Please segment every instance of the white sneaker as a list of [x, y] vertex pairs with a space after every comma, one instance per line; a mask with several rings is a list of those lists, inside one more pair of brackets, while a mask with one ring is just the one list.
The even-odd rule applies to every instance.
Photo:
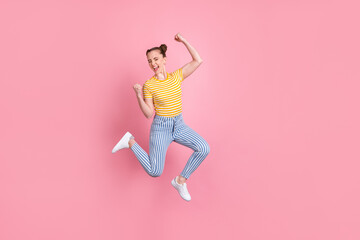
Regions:
[[125, 148], [129, 148], [129, 144], [128, 143], [131, 137], [132, 138], [133, 138], [132, 134], [128, 132], [127, 132], [115, 146], [112, 151], [112, 153], [114, 153], [119, 150]]
[[177, 183], [177, 180], [178, 176], [174, 178], [171, 183], [172, 183], [172, 186], [178, 191], [180, 195], [184, 200], [189, 201], [191, 200], [191, 197], [187, 189], [187, 187], [186, 183], [181, 184]]

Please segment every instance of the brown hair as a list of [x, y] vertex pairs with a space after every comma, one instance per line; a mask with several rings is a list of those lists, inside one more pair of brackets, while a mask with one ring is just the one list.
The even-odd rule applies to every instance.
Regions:
[[154, 50], [160, 50], [160, 53], [164, 56], [162, 57], [166, 57], [167, 46], [165, 44], [161, 44], [160, 47], [154, 47], [150, 49], [149, 48], [146, 52], [146, 55], [150, 52]]

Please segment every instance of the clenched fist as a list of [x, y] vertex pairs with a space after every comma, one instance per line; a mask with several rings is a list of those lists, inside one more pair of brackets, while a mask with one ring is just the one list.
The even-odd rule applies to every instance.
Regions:
[[176, 41], [180, 42], [184, 42], [185, 40], [185, 38], [179, 33], [177, 33], [174, 38]]
[[133, 87], [134, 90], [137, 96], [142, 96], [142, 89], [143, 87], [139, 84], [135, 84]]

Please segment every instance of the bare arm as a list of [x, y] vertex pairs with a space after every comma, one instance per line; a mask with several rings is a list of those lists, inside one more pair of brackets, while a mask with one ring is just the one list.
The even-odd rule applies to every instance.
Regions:
[[188, 77], [190, 75], [200, 66], [203, 61], [202, 59], [194, 47], [190, 45], [190, 43], [179, 33], [175, 36], [175, 40], [181, 42], [185, 45], [192, 57], [192, 61], [188, 63], [182, 67], [183, 73], [183, 77], [184, 79]]
[[134, 88], [139, 105], [139, 106], [146, 118], [150, 118], [152, 117], [154, 113], [154, 109], [153, 100], [152, 98], [145, 98], [145, 101], [142, 94], [142, 86], [138, 84], [135, 84], [133, 88]]

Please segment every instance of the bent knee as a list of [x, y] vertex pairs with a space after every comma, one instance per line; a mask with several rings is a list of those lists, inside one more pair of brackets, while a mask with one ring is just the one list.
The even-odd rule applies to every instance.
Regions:
[[203, 144], [199, 150], [199, 153], [200, 151], [203, 155], [207, 156], [210, 152], [210, 147], [208, 143], [206, 141], [205, 144]]
[[156, 171], [154, 172], [149, 173], [150, 176], [153, 177], [160, 177], [162, 173], [163, 172]]

